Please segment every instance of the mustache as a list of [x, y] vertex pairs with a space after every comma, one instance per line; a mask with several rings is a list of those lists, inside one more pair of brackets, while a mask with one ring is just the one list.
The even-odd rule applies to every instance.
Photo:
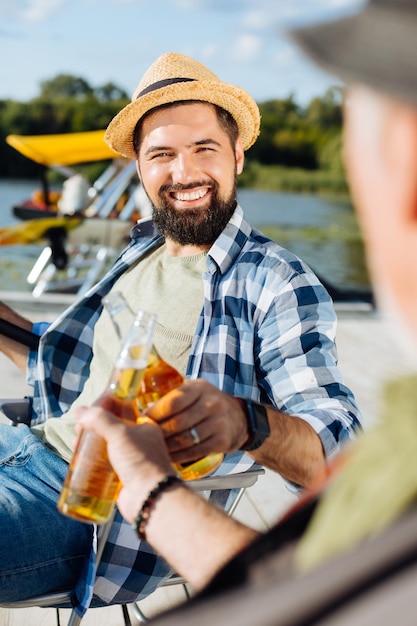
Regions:
[[179, 184], [179, 183], [171, 185], [166, 185], [160, 187], [159, 193], [166, 193], [191, 190], [196, 188], [203, 187], [212, 187], [214, 186], [212, 181], [198, 181], [193, 183], [185, 184]]

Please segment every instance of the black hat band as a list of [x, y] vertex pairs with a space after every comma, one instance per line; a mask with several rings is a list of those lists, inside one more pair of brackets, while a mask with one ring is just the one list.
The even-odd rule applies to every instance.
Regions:
[[193, 78], [183, 78], [179, 77], [177, 78], [170, 78], [161, 80], [154, 83], [150, 85], [141, 91], [138, 95], [136, 99], [146, 94], [164, 87], [173, 84], [183, 82], [189, 82], [197, 80]]

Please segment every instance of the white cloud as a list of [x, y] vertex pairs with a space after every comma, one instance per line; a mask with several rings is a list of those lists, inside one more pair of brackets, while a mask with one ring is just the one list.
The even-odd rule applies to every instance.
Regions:
[[211, 59], [215, 59], [217, 54], [218, 54], [219, 46], [213, 43], [211, 43], [202, 47], [201, 51], [201, 55], [203, 59], [205, 59], [208, 63]]
[[292, 45], [288, 44], [283, 44], [277, 51], [270, 55], [271, 67], [288, 69], [291, 65], [293, 63], [299, 59], [299, 55], [297, 50]]
[[232, 59], [245, 62], [252, 61], [258, 57], [260, 51], [261, 45], [261, 39], [258, 37], [247, 33], [239, 36], [236, 41], [231, 52]]
[[30, 22], [42, 22], [47, 20], [52, 15], [58, 11], [68, 0], [29, 0], [19, 11], [21, 19]]
[[[341, 12], [355, 9], [363, 4], [366, 0], [299, 0], [296, 2], [288, 2], [288, 0], [257, 0], [256, 9], [248, 9], [242, 20], [242, 24], [246, 27], [256, 29], [271, 27], [272, 24], [285, 24], [299, 19], [304, 20], [314, 20], [318, 11], [320, 11], [320, 15], [334, 13], [335, 18]], [[240, 6], [240, 11], [244, 10], [246, 5]]]
[[334, 8], [338, 9], [347, 7], [348, 8], [355, 7], [364, 3], [360, 1], [362, 0], [328, 0], [325, 2], [325, 6], [327, 6], [332, 9]]
[[180, 10], [184, 10], [186, 11], [190, 10], [193, 11], [198, 10], [202, 8], [204, 8], [204, 2], [200, 2], [200, 0], [173, 0], [174, 7], [175, 6], [177, 6]]
[[257, 31], [262, 30], [267, 27], [270, 23], [271, 19], [270, 14], [266, 11], [258, 9], [259, 10], [251, 10], [246, 13], [242, 19], [241, 23], [243, 28], [246, 28]]
[[[110, 4], [115, 6], [119, 5], [123, 5], [138, 4], [143, 3], [142, 0], [110, 0]], [[88, 2], [97, 2], [98, 4], [98, 0], [85, 0]]]

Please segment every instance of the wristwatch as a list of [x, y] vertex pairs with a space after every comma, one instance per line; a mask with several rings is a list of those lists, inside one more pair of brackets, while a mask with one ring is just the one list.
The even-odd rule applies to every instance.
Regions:
[[246, 416], [249, 436], [248, 440], [241, 449], [247, 451], [251, 451], [256, 449], [261, 446], [270, 434], [270, 428], [266, 409], [264, 406], [249, 399], [243, 398], [237, 398], [240, 400]]

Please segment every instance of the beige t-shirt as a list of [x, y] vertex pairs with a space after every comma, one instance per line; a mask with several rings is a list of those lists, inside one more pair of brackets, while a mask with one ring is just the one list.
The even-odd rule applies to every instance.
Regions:
[[[188, 257], [173, 257], [166, 254], [166, 249], [164, 245], [128, 270], [116, 283], [112, 291], [120, 291], [134, 312], [142, 308], [158, 315], [154, 336], [154, 344], [161, 357], [185, 375], [189, 352], [203, 301], [203, 286], [202, 275], [206, 270], [206, 253]], [[109, 315], [105, 308], [95, 326], [92, 360], [89, 377], [82, 392], [68, 412], [59, 418], [50, 418], [40, 427], [34, 427], [34, 432], [41, 436], [45, 444], [67, 461], [71, 458], [75, 436], [73, 412], [77, 406], [92, 404], [106, 388], [114, 364], [120, 349], [120, 343]]]

